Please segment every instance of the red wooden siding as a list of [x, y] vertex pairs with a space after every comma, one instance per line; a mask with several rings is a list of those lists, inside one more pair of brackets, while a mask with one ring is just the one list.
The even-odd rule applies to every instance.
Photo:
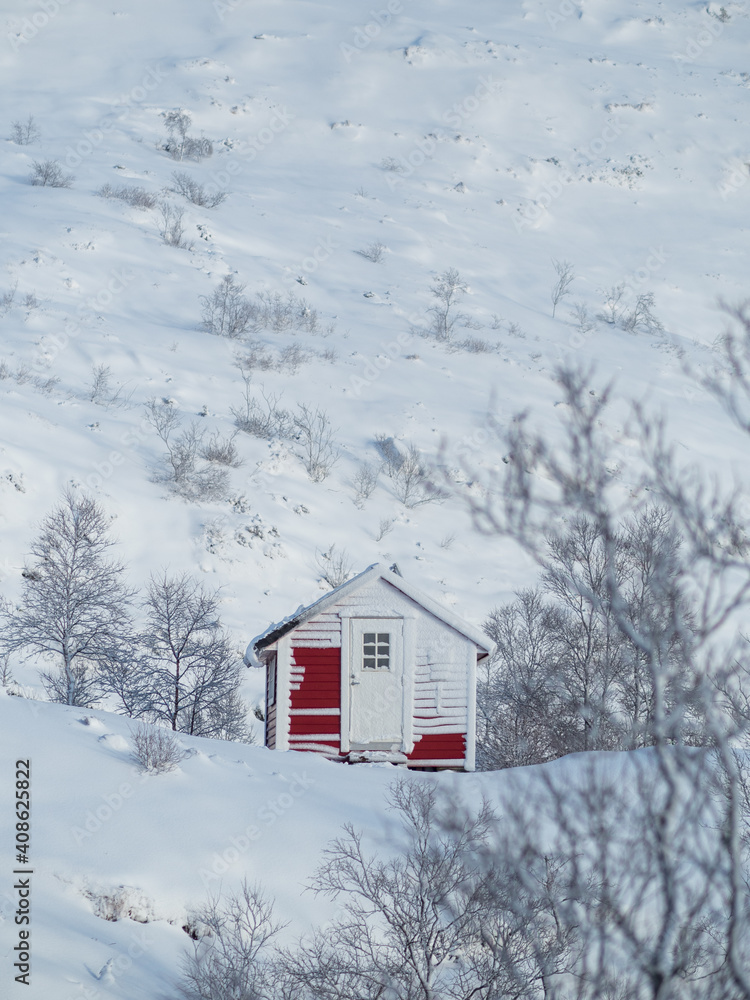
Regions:
[[294, 646], [292, 650], [290, 677], [290, 722], [289, 743], [290, 749], [306, 749], [320, 752], [328, 756], [340, 754], [341, 662], [341, 651], [339, 647], [305, 646]]
[[416, 743], [414, 749], [408, 756], [409, 761], [418, 765], [419, 761], [447, 760], [463, 762], [466, 754], [466, 735], [461, 733], [432, 733], [423, 735]]

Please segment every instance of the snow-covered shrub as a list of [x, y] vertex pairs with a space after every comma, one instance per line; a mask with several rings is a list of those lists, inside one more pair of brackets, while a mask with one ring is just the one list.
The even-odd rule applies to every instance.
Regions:
[[233, 275], [229, 274], [225, 276], [210, 296], [200, 296], [203, 304], [202, 319], [203, 328], [210, 333], [235, 339], [241, 337], [250, 330], [254, 323], [256, 312], [244, 293], [245, 285], [237, 283]]
[[570, 294], [570, 286], [575, 279], [575, 275], [573, 266], [570, 262], [553, 259], [552, 261], [557, 277], [557, 279], [551, 290], [552, 314], [554, 319], [557, 307], [564, 297]]
[[456, 310], [457, 303], [467, 290], [468, 286], [455, 268], [450, 268], [439, 275], [431, 287], [431, 293], [438, 303], [427, 311], [433, 316], [430, 331], [438, 340], [445, 341], [449, 339], [457, 322], [465, 318], [464, 314], [460, 313]]
[[354, 488], [354, 502], [357, 507], [361, 509], [377, 487], [379, 475], [379, 469], [368, 462], [363, 462], [359, 466], [352, 479], [352, 484]]
[[384, 256], [386, 249], [385, 245], [379, 242], [374, 242], [365, 248], [356, 250], [354, 252], [368, 260], [377, 263], [381, 262]]
[[192, 203], [201, 207], [214, 208], [221, 204], [227, 197], [226, 192], [207, 193], [204, 185], [198, 183], [185, 172], [176, 172], [172, 175], [177, 191]]
[[393, 438], [379, 433], [375, 438], [376, 446], [384, 462], [384, 470], [392, 482], [394, 494], [408, 509], [431, 502], [438, 502], [444, 500], [444, 493], [431, 482], [429, 469], [423, 459], [419, 450], [413, 443], [409, 443], [404, 453], [399, 449]]
[[323, 579], [332, 589], [339, 587], [351, 577], [352, 569], [352, 562], [345, 548], [339, 551], [333, 543], [327, 551], [316, 552], [315, 566]]
[[156, 473], [156, 480], [168, 483], [173, 492], [187, 500], [208, 502], [225, 498], [228, 488], [229, 476], [226, 468], [218, 468], [210, 461], [203, 465], [200, 461], [204, 447], [205, 431], [194, 422], [185, 428], [181, 427], [180, 415], [169, 403], [158, 403], [153, 399], [146, 405], [146, 419], [152, 425], [167, 449], [164, 468]]
[[133, 745], [132, 756], [141, 769], [153, 773], [165, 773], [175, 769], [184, 756], [184, 751], [172, 730], [156, 725], [151, 725], [141, 722], [135, 728], [131, 728], [130, 733]]
[[18, 283], [17, 280], [10, 289], [0, 295], [0, 314], [4, 315], [8, 313], [13, 306], [17, 289]]
[[210, 157], [213, 153], [213, 144], [207, 139], [190, 137], [188, 133], [192, 120], [190, 114], [181, 110], [168, 112], [165, 117], [165, 125], [169, 138], [163, 147], [173, 159], [181, 161], [186, 158], [198, 160]]
[[272, 959], [267, 955], [269, 942], [284, 927], [273, 919], [273, 905], [260, 888], [243, 880], [237, 891], [210, 897], [206, 903], [190, 913], [184, 929], [195, 942], [183, 960], [179, 995], [186, 1000], [256, 1000], [263, 997], [287, 997], [293, 995], [280, 988], [279, 978]]
[[70, 188], [75, 178], [72, 174], [64, 174], [59, 160], [46, 160], [44, 161], [33, 161], [32, 170], [29, 176], [30, 183], [35, 186], [48, 186], [56, 188]]
[[230, 407], [237, 428], [253, 436], [268, 440], [289, 437], [294, 426], [292, 415], [286, 410], [278, 406], [279, 396], [270, 393], [266, 394], [262, 386], [259, 391], [263, 402], [262, 406], [253, 392], [250, 376], [243, 374], [244, 389], [243, 394], [243, 404], [240, 408]]
[[173, 205], [166, 199], [159, 202], [158, 211], [159, 209], [158, 222], [159, 232], [166, 245], [184, 249], [192, 249], [193, 243], [185, 239], [183, 220], [185, 215], [183, 208]]
[[36, 123], [33, 115], [29, 115], [25, 122], [17, 121], [11, 122], [11, 140], [18, 145], [28, 145], [37, 141], [41, 137], [41, 133]]
[[334, 430], [326, 412], [318, 408], [312, 408], [304, 404], [298, 404], [298, 411], [294, 418], [294, 423], [297, 433], [297, 438], [302, 447], [302, 459], [310, 479], [314, 482], [321, 482], [327, 478], [338, 459], [338, 450], [333, 440]]
[[140, 186], [128, 186], [124, 185], [116, 186], [106, 183], [96, 192], [101, 198], [121, 200], [132, 207], [143, 209], [152, 209], [156, 207], [158, 202], [157, 196]]
[[234, 441], [236, 432], [229, 437], [223, 437], [215, 431], [201, 448], [200, 454], [207, 461], [233, 468], [239, 467], [242, 463]]

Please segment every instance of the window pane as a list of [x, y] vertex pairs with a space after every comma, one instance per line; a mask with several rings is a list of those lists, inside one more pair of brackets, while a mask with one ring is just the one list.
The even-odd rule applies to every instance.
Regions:
[[377, 664], [378, 662], [378, 669], [384, 669], [389, 670], [389, 658], [384, 658], [382, 659], [378, 659]]
[[376, 633], [364, 633], [363, 638], [364, 643], [376, 643]]

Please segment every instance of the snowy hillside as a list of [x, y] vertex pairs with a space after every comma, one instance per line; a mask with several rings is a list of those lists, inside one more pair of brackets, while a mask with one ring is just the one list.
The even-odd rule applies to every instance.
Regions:
[[[142, 589], [152, 571], [187, 571], [222, 591], [222, 613], [239, 653], [256, 633], [324, 593], [322, 552], [344, 549], [353, 573], [374, 562], [397, 563], [406, 579], [474, 624], [535, 577], [534, 566], [507, 541], [481, 539], [456, 501], [405, 504], [384, 470], [370, 497], [356, 496], [363, 463], [380, 465], [376, 436], [434, 459], [444, 442], [478, 471], [502, 463], [484, 428], [488, 410], [502, 423], [527, 407], [553, 436], [560, 393], [550, 376], [560, 360], [597, 364], [592, 393], [613, 376], [621, 392], [664, 410], [685, 457], [724, 478], [743, 472], [744, 443], [683, 367], [709, 371], [724, 323], [717, 301], [740, 302], [747, 293], [749, 14], [746, 3], [527, 0], [508, 5], [470, 0], [392, 0], [374, 5], [321, 0], [119, 0], [116, 9], [90, 0], [15, 0], [0, 16], [0, 594], [11, 601], [20, 594], [21, 571], [40, 521], [69, 485], [92, 493], [108, 513], [131, 586]], [[272, 876], [281, 910], [304, 926], [314, 905], [298, 888], [315, 866], [319, 849], [346, 819], [377, 827], [389, 768], [338, 768], [323, 761], [198, 740], [178, 772], [140, 783], [128, 756], [126, 719], [1, 696], [0, 729], [5, 767], [30, 754], [40, 795], [35, 830], [37, 953], [35, 996], [155, 997], [167, 985], [185, 937], [178, 925], [187, 904], [202, 893], [199, 868], [258, 816], [263, 835], [240, 869]], [[326, 478], [307, 475], [299, 435], [284, 431], [284, 413], [266, 437], [239, 432], [225, 490], [187, 500], [165, 482], [164, 446], [145, 414], [150, 399], [218, 443], [232, 437], [245, 392], [251, 403], [299, 415], [299, 405], [325, 412], [337, 458]], [[102, 922], [91, 900], [121, 884], [137, 889], [135, 905], [151, 914], [144, 956], [120, 982], [94, 981], [113, 953], [126, 953], [141, 924]], [[204, 304], [228, 275], [253, 306], [253, 329], [234, 339], [204, 329]], [[435, 287], [454, 268], [463, 282], [450, 338], [435, 337]], [[212, 156], [172, 158], [165, 116], [180, 109], [191, 117], [187, 133]], [[131, 800], [88, 839], [74, 833], [124, 781], [135, 789]], [[554, 262], [571, 262], [575, 278], [553, 314]], [[58, 161], [65, 187], [30, 183], [44, 161]], [[616, 426], [623, 482], [637, 442]], [[12, 662], [15, 679], [40, 691], [36, 663]], [[285, 796], [295, 803], [266, 826], [261, 812]], [[622, 328], [607, 305], [608, 292], [622, 283]], [[261, 678], [248, 671], [244, 692], [251, 703], [261, 697]], [[139, 188], [143, 208], [113, 196], [122, 188]], [[300, 770], [314, 779], [314, 794], [293, 791]], [[654, 294], [646, 317], [632, 314], [638, 298]]]

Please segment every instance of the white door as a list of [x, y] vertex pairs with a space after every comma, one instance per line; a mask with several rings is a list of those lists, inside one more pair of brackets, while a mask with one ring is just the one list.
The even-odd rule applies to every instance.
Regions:
[[403, 619], [350, 619], [350, 626], [350, 741], [352, 745], [373, 744], [396, 744], [395, 749], [401, 749], [403, 738]]

